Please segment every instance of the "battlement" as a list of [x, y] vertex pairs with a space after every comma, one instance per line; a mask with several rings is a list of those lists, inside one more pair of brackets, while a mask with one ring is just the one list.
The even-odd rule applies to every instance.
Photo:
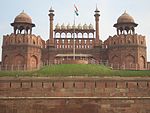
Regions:
[[29, 113], [61, 113], [59, 112], [66, 113], [70, 113], [70, 111], [73, 113], [110, 113], [110, 111], [114, 111], [111, 113], [130, 113], [128, 112], [137, 113], [149, 113], [150, 100], [149, 96], [150, 90], [149, 86], [150, 80], [148, 77], [110, 77], [106, 78], [100, 77], [63, 77], [55, 78], [45, 77], [47, 78], [40, 77], [16, 78], [5, 77], [0, 79], [0, 105], [1, 113], [24, 113], [26, 110]]
[[45, 47], [45, 41], [39, 36], [37, 36], [29, 34], [18, 34], [10, 33], [12, 34], [3, 36], [3, 46], [12, 45], [18, 45], [16, 44], [24, 45], [25, 44], [38, 46], [42, 48]]
[[[0, 96], [30, 96], [32, 95], [37, 96], [41, 96], [45, 95], [55, 97], [79, 97], [77, 96], [83, 97], [87, 97], [94, 96], [99, 97], [104, 96], [104, 97], [108, 96], [108, 97], [112, 96], [116, 97], [117, 96], [126, 96], [131, 97], [136, 96], [134, 97], [145, 96], [149, 96], [150, 79], [148, 78], [112, 78], [114, 77], [106, 78], [90, 78], [84, 77], [86, 78], [80, 77], [74, 77], [70, 78], [70, 77], [55, 78], [51, 78], [45, 77], [47, 78], [40, 78], [37, 77], [33, 78], [5, 78], [0, 80], [0, 86], [1, 94]], [[5, 90], [6, 91], [8, 92], [6, 94]]]
[[104, 44], [106, 48], [109, 47], [107, 48], [111, 47], [125, 45], [137, 45], [141, 46], [146, 47], [146, 45], [145, 36], [139, 35], [137, 34], [133, 35], [129, 34], [125, 35], [121, 34], [122, 35], [115, 35], [112, 37], [113, 36], [109, 36], [109, 37], [104, 43]]
[[60, 31], [68, 32], [72, 31], [73, 32], [77, 32], [75, 31], [81, 32], [90, 31], [94, 31], [94, 28], [92, 24], [89, 25], [85, 24], [84, 25], [78, 24], [77, 26], [73, 24], [74, 25], [67, 24], [69, 25], [66, 25], [62, 24], [61, 26], [58, 24], [57, 24], [54, 31], [57, 32], [62, 32]]

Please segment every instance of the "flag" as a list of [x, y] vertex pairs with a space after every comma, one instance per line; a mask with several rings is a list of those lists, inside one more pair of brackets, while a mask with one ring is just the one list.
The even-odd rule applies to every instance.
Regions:
[[77, 17], [79, 15], [78, 10], [78, 9], [74, 3], [75, 13]]

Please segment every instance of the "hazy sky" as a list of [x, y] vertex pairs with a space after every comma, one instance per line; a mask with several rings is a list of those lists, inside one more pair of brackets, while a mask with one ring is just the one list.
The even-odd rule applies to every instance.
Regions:
[[[126, 10], [128, 14], [129, 14], [133, 17], [134, 17], [135, 22], [139, 24], [137, 28], [136, 27], [136, 32], [139, 34], [145, 35], [146, 36], [147, 44], [147, 51], [148, 55], [147, 55], [149, 62], [150, 60], [150, 44], [149, 46], [150, 38], [150, 5], [150, 0], [2, 0], [0, 4], [0, 43], [2, 43], [3, 34], [4, 35], [9, 34], [13, 32], [13, 28], [9, 25], [14, 21], [14, 18], [24, 10], [26, 13], [32, 17], [32, 21], [37, 25], [34, 29], [33, 27], [33, 33], [37, 35], [40, 35], [43, 39], [47, 40], [48, 39], [49, 31], [49, 21], [48, 12], [51, 6], [52, 6], [55, 11], [54, 24], [55, 26], [57, 23], [62, 24], [64, 24], [63, 23], [67, 25], [68, 23], [72, 24], [73, 23], [74, 13], [74, 5], [75, 3], [79, 10], [79, 15], [76, 19], [77, 24], [81, 23], [82, 25], [86, 23], [95, 25], [94, 14], [94, 12], [96, 8], [96, 4], [100, 11], [101, 16], [100, 17], [100, 37], [103, 41], [107, 39], [109, 35], [112, 36], [116, 34], [116, 29], [112, 27], [114, 26], [112, 25], [116, 23], [118, 17]], [[0, 50], [0, 55], [1, 53], [1, 48]]]

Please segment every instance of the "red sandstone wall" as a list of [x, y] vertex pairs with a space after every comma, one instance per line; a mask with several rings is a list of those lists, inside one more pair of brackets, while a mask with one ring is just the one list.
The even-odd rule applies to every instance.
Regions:
[[132, 79], [128, 79], [124, 78], [123, 80], [118, 78], [119, 79], [112, 79], [114, 78], [109, 79], [101, 78], [95, 79], [94, 77], [93, 79], [89, 78], [59, 78], [40, 78], [32, 79], [28, 78], [26, 79], [16, 78], [12, 78], [8, 80], [6, 79], [1, 79], [0, 82], [0, 96], [43, 96], [43, 95], [55, 97], [63, 96], [64, 97], [81, 97], [94, 96], [98, 97], [105, 96], [111, 97], [110, 96], [118, 97], [116, 96], [136, 96], [136, 97], [140, 96], [144, 96], [148, 97], [150, 94], [150, 79]]
[[9, 78], [0, 78], [0, 113], [27, 113], [25, 112], [32, 113], [50, 113], [54, 112], [63, 113], [88, 113], [130, 113], [128, 112], [137, 113], [150, 113], [150, 77], [140, 78], [133, 78], [129, 77], [125, 78], [120, 77], [116, 78], [87, 78], [80, 77], [70, 78], [72, 77], [64, 78]]
[[[150, 113], [150, 99], [144, 98], [146, 99], [118, 99], [120, 98], [112, 99], [107, 99], [99, 98], [95, 99], [85, 98], [78, 98], [74, 99], [74, 98], [67, 99], [59, 98], [60, 99], [55, 98], [53, 99], [20, 99], [10, 100], [0, 100], [0, 113]], [[7, 102], [7, 106], [6, 104]]]

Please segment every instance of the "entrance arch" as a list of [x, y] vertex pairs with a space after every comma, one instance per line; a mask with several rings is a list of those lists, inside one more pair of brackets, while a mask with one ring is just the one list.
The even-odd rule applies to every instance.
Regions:
[[38, 61], [36, 56], [34, 55], [32, 56], [31, 57], [31, 69], [36, 69], [38, 66]]
[[145, 60], [144, 56], [141, 56], [139, 62], [139, 66], [140, 70], [142, 70], [146, 68], [145, 65]]
[[21, 55], [16, 55], [15, 58], [14, 65], [17, 66], [23, 66], [24, 65], [24, 61], [25, 61], [23, 56]]
[[118, 67], [119, 69], [119, 57], [115, 55], [112, 57], [112, 67], [117, 69]]
[[7, 54], [4, 58], [4, 62], [3, 63], [4, 65], [8, 65], [9, 63], [8, 57]]
[[132, 69], [134, 67], [135, 61], [135, 57], [132, 55], [127, 55], [125, 58], [125, 65], [126, 69]]

